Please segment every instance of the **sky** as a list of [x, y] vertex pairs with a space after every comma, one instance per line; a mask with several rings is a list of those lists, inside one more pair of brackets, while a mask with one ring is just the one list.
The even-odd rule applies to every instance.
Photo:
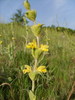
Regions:
[[[31, 5], [31, 9], [35, 9], [37, 12], [37, 22], [40, 23], [47, 25], [45, 26], [50, 26], [52, 25], [66, 27], [70, 28], [75, 29], [75, 0], [29, 0], [29, 1]], [[26, 0], [0, 0], [0, 23], [6, 23], [11, 22], [10, 18], [12, 17], [14, 13], [16, 13], [18, 9], [22, 9], [22, 12], [25, 13], [26, 11], [23, 5], [23, 2]]]

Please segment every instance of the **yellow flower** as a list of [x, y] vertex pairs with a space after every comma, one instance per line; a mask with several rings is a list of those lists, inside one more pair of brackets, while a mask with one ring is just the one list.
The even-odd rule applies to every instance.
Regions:
[[28, 0], [24, 1], [24, 7], [28, 10], [30, 10], [31, 6], [30, 8], [30, 2], [29, 4]]
[[41, 44], [40, 49], [43, 51], [48, 51], [49, 46], [47, 45], [45, 45]]
[[4, 43], [2, 42], [4, 41], [0, 41], [0, 44]]
[[23, 73], [25, 74], [31, 72], [31, 66], [27, 65], [25, 65], [25, 69], [23, 69]]
[[31, 28], [32, 31], [35, 36], [39, 36], [41, 32], [43, 24], [36, 24], [38, 25], [33, 25]]
[[12, 40], [15, 40], [14, 36], [13, 38], [12, 36]]
[[35, 21], [36, 17], [36, 10], [30, 10], [26, 12], [25, 15], [29, 20], [34, 21]]
[[43, 73], [47, 72], [46, 66], [39, 66], [37, 69], [38, 72], [43, 72]]
[[37, 48], [37, 45], [35, 40], [32, 40], [34, 41], [27, 44], [29, 45], [26, 45], [26, 48], [30, 48], [34, 49]]

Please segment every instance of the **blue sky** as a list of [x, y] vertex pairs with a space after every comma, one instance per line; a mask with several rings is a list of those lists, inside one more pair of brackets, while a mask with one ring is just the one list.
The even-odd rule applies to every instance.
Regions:
[[[37, 11], [37, 22], [45, 24], [47, 26], [54, 24], [54, 25], [59, 26], [57, 25], [67, 27], [74, 29], [75, 29], [75, 0], [29, 0], [30, 4], [31, 2], [31, 7], [32, 9], [36, 9]], [[23, 6], [23, 1], [25, 0], [0, 0], [0, 22], [10, 22], [10, 19], [14, 13], [15, 13], [17, 9], [22, 9], [23, 13], [24, 12], [26, 11]]]

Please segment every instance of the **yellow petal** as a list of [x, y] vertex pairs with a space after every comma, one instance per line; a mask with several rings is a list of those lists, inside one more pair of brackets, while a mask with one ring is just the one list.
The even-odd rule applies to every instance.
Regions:
[[28, 71], [30, 70], [25, 69], [23, 70], [23, 74], [25, 74], [31, 71]]
[[31, 66], [27, 65], [25, 65], [25, 69], [23, 71], [24, 74], [27, 73], [31, 72]]
[[31, 71], [31, 66], [27, 65], [25, 65], [25, 68]]
[[40, 49], [43, 51], [48, 51], [49, 46], [47, 45], [45, 45], [41, 44]]
[[43, 72], [43, 73], [47, 72], [46, 67], [47, 66], [39, 66], [37, 69], [38, 72]]
[[47, 69], [42, 69], [43, 74], [44, 73], [47, 72]]
[[26, 46], [26, 48], [33, 48], [31, 49], [37, 48], [37, 45], [35, 40], [33, 40], [33, 42], [28, 43]]

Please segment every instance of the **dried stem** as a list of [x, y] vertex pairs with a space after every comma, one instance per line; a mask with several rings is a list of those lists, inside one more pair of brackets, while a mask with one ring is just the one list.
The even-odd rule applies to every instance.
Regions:
[[72, 88], [68, 96], [67, 100], [71, 100], [70, 99], [74, 91], [75, 84], [75, 80], [72, 86]]
[[12, 87], [11, 86], [9, 83], [2, 83], [1, 85], [0, 83], [0, 87], [3, 86], [7, 85], [8, 86], [9, 86], [11, 91], [10, 91], [12, 99], [13, 100], [14, 100]]

